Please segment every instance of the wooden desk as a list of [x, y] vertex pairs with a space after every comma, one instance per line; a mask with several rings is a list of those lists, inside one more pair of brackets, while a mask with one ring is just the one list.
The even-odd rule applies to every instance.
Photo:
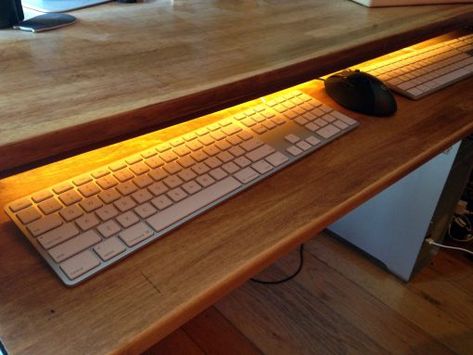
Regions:
[[82, 150], [92, 145], [154, 129], [169, 120], [186, 117], [195, 117], [202, 113], [298, 83], [425, 38], [467, 23], [473, 18], [473, 5], [425, 6], [402, 8], [368, 9], [347, 0], [304, 0], [280, 2], [251, 2], [163, 1], [152, 0], [134, 5], [113, 3], [74, 12], [80, 21], [73, 26], [56, 31], [37, 34], [6, 30], [0, 31], [0, 172], [61, 153]]
[[[65, 288], [2, 212], [0, 220], [0, 336], [12, 354], [74, 354], [114, 352], [138, 352], [144, 350], [288, 251], [314, 235], [339, 217], [463, 137], [473, 132], [473, 79], [469, 79], [417, 102], [399, 98], [399, 112], [394, 118], [378, 119], [353, 114], [361, 123], [359, 128], [310, 156], [199, 217], [84, 284], [72, 289]], [[176, 126], [125, 142], [105, 147], [89, 153], [0, 180], [0, 205], [88, 169], [96, 167], [138, 150], [222, 117], [226, 112], [219, 112], [185, 124]], [[437, 8], [436, 18], [441, 18], [435, 31], [452, 26], [455, 19], [466, 19], [453, 7], [445, 6], [445, 18]], [[302, 90], [334, 105], [325, 95], [320, 83], [313, 82], [301, 86]], [[413, 15], [425, 11], [416, 8], [411, 11], [403, 10], [404, 16], [409, 17], [422, 29], [428, 26]], [[361, 46], [355, 51], [362, 58], [373, 50], [366, 40], [366, 47]], [[383, 28], [374, 43], [383, 36], [399, 38]], [[346, 42], [338, 49], [343, 52], [349, 48]], [[387, 47], [401, 45], [395, 41], [386, 43]], [[293, 64], [281, 58], [280, 66]], [[355, 58], [342, 59], [352, 63]], [[361, 12], [368, 14], [364, 8], [359, 8]], [[460, 6], [463, 10], [472, 8]]]

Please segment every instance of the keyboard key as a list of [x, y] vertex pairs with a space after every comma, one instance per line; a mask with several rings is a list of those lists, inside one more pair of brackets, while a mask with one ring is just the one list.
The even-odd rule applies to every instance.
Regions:
[[155, 150], [156, 149], [151, 149], [147, 150], [141, 153], [141, 156], [144, 158], [149, 158], [155, 156], [157, 154]]
[[249, 167], [247, 167], [239, 171], [234, 175], [239, 181], [243, 183], [247, 183], [259, 177], [259, 173], [256, 172], [256, 171]]
[[162, 210], [168, 207], [173, 203], [170, 198], [165, 195], [161, 195], [152, 200], [151, 202], [154, 206], [160, 210]]
[[182, 157], [186, 155], [191, 153], [191, 150], [187, 147], [183, 145], [174, 149], [174, 152], [181, 157]]
[[213, 156], [219, 153], [220, 151], [217, 146], [213, 145], [211, 145], [206, 147], [202, 150], [209, 156]]
[[92, 178], [88, 175], [83, 175], [73, 179], [72, 181], [74, 185], [79, 186], [80, 186], [92, 181]]
[[129, 195], [138, 190], [137, 186], [131, 181], [127, 181], [129, 182], [122, 183], [117, 186], [116, 189], [121, 195], [125, 196]]
[[247, 158], [254, 162], [259, 160], [276, 151], [275, 150], [275, 149], [269, 145], [266, 144], [246, 154]]
[[136, 206], [136, 203], [132, 200], [130, 196], [125, 196], [127, 197], [123, 197], [114, 202], [115, 207], [116, 207], [122, 212], [124, 212], [133, 208]]
[[198, 163], [193, 166], [192, 169], [197, 175], [201, 175], [207, 173], [210, 169], [206, 164], [202, 163]]
[[105, 190], [115, 186], [118, 184], [117, 180], [111, 175], [107, 175], [96, 180], [96, 182], [100, 187], [101, 188]]
[[191, 141], [197, 138], [197, 137], [196, 133], [192, 132], [189, 133], [184, 135], [183, 138], [187, 141]]
[[232, 154], [226, 151], [222, 152], [221, 152], [216, 156], [219, 160], [220, 161], [225, 163], [230, 161], [234, 158]]
[[162, 153], [170, 149], [172, 147], [168, 144], [164, 143], [159, 145], [156, 147], [156, 150], [160, 153]]
[[335, 135], [340, 132], [340, 129], [330, 124], [318, 130], [316, 133], [326, 139], [331, 137]]
[[130, 170], [136, 175], [140, 175], [145, 173], [149, 171], [150, 169], [145, 163], [140, 161], [140, 162], [134, 164], [130, 166]]
[[147, 219], [148, 224], [158, 232], [170, 226], [176, 222], [208, 205], [236, 189], [242, 185], [237, 180], [232, 177], [228, 177], [220, 181], [219, 181], [205, 189], [204, 189], [176, 204]]
[[126, 169], [122, 169], [114, 173], [114, 177], [120, 182], [125, 182], [135, 177], [135, 176], [130, 170]]
[[247, 166], [251, 164], [251, 161], [245, 157], [238, 157], [234, 162], [242, 168]]
[[223, 170], [221, 168], [217, 168], [212, 170], [208, 173], [215, 179], [218, 180], [220, 180], [227, 176], [227, 173]]
[[254, 136], [252, 134], [246, 131], [242, 131], [237, 134], [241, 139], [245, 141], [250, 139]]
[[82, 208], [83, 208], [85, 212], [91, 212], [103, 206], [103, 203], [96, 197], [94, 196], [83, 200], [79, 203]]
[[276, 167], [284, 163], [289, 160], [289, 158], [283, 154], [279, 152], [276, 152], [266, 157], [266, 160], [270, 163], [275, 167]]
[[140, 220], [138, 216], [132, 211], [128, 211], [116, 217], [116, 219], [123, 228], [127, 228], [134, 224], [138, 223]]
[[220, 140], [215, 144], [218, 149], [222, 151], [226, 150], [232, 147], [232, 145], [225, 140]]
[[98, 194], [98, 196], [104, 203], [108, 204], [113, 202], [119, 199], [122, 196], [114, 189], [109, 189], [111, 190], [102, 191], [102, 192]]
[[294, 156], [297, 156], [301, 154], [302, 152], [303, 151], [299, 148], [295, 146], [291, 146], [289, 147], [285, 150]]
[[109, 169], [114, 172], [116, 172], [120, 170], [125, 168], [127, 165], [123, 162], [116, 162], [110, 165], [109, 164]]
[[204, 187], [206, 187], [214, 183], [215, 181], [210, 175], [206, 174], [199, 176], [196, 179], [197, 182]]
[[164, 179], [163, 182], [171, 189], [181, 185], [184, 182], [177, 176], [173, 175]]
[[220, 166], [221, 164], [222, 166], [222, 161], [216, 157], [210, 157], [204, 161], [205, 164], [211, 168], [215, 168]]
[[140, 205], [133, 210], [140, 216], [140, 218], [144, 219], [149, 217], [157, 212], [157, 209], [153, 207], [150, 203], [147, 202], [141, 205]]
[[157, 182], [148, 187], [149, 190], [154, 196], [158, 196], [168, 191], [168, 187], [162, 182]]
[[29, 199], [25, 198], [18, 200], [10, 204], [9, 207], [12, 212], [17, 212], [23, 209], [32, 205], [32, 203]]
[[273, 166], [265, 161], [263, 160], [262, 160], [252, 164], [252, 168], [258, 172], [258, 173], [263, 174], [273, 169]]
[[309, 122], [308, 121], [308, 120], [301, 116], [300, 116], [296, 118], [295, 117], [294, 122], [295, 122], [299, 124], [300, 125], [304, 125]]
[[300, 139], [300, 137], [294, 134], [290, 134], [285, 136], [285, 140], [292, 144], [297, 143]]
[[84, 198], [85, 197], [89, 197], [99, 193], [101, 191], [99, 187], [93, 182], [90, 182], [79, 187], [78, 190]]
[[[151, 237], [154, 233], [153, 229], [148, 226], [144, 223], [141, 222], [119, 233], [120, 239], [124, 241], [129, 248]], [[153, 218], [155, 217], [150, 217]]]
[[301, 141], [296, 144], [298, 148], [303, 149], [301, 150], [305, 151], [309, 150], [312, 146], [308, 143], [305, 141]]
[[155, 182], [154, 181], [149, 175], [141, 175], [132, 180], [135, 185], [139, 188], [141, 189], [150, 185]]
[[232, 125], [225, 127], [221, 129], [223, 133], [227, 135], [228, 136], [232, 135], [241, 131], [243, 130], [235, 124], [232, 124]]
[[237, 146], [233, 146], [228, 150], [233, 156], [238, 157], [244, 154], [245, 152], [241, 147]]
[[309, 131], [314, 132], [320, 128], [318, 125], [312, 122], [311, 122], [304, 126], [309, 130]]
[[182, 137], [178, 137], [173, 139], [170, 141], [170, 144], [174, 147], [176, 147], [182, 145], [184, 143], [184, 139]]
[[41, 214], [37, 209], [36, 207], [31, 207], [22, 210], [16, 215], [23, 224], [27, 224], [41, 218]]
[[181, 165], [176, 161], [172, 161], [174, 162], [169, 163], [164, 166], [164, 170], [170, 175], [174, 174], [178, 172], [183, 169], [182, 168]]
[[95, 251], [104, 262], [124, 252], [126, 249], [125, 245], [116, 237], [111, 238], [101, 242], [94, 247]]
[[190, 181], [182, 185], [182, 187], [188, 194], [192, 194], [197, 192], [201, 190], [202, 188], [197, 182], [193, 181]]
[[147, 189], [141, 189], [143, 190], [139, 190], [132, 194], [131, 197], [139, 204], [141, 204], [150, 200], [154, 197], [153, 196]]
[[69, 279], [73, 280], [87, 272], [95, 268], [100, 265], [100, 261], [91, 251], [87, 250], [71, 258], [60, 264], [61, 269], [65, 272]]
[[229, 163], [225, 163], [222, 167], [227, 173], [232, 174], [239, 170], [240, 169], [238, 165], [237, 165], [233, 162], [227, 162]]
[[344, 122], [340, 120], [337, 120], [333, 122], [333, 125], [341, 129], [344, 129], [348, 127], [348, 126], [349, 125]]
[[320, 127], [323, 127], [327, 125], [329, 123], [322, 118], [320, 118], [315, 120], [312, 122]]
[[255, 133], [260, 134], [262, 134], [266, 132], [267, 131], [267, 127], [266, 129], [263, 125], [257, 125], [253, 127], [252, 128], [252, 129]]
[[151, 169], [155, 169], [163, 165], [164, 164], [163, 160], [158, 157], [159, 156], [155, 156], [145, 160], [145, 164], [151, 168]]
[[169, 191], [167, 194], [174, 202], [177, 202], [183, 199], [187, 196], [187, 193], [179, 187]]
[[54, 186], [52, 189], [56, 194], [60, 194], [69, 190], [73, 188], [73, 185], [67, 182], [65, 182]]
[[315, 146], [321, 143], [321, 141], [317, 138], [313, 136], [309, 136], [311, 137], [306, 138], [306, 142], [307, 142], [313, 146]]
[[95, 231], [91, 230], [81, 234], [53, 248], [48, 251], [50, 256], [58, 263], [59, 263], [84, 250], [88, 248], [101, 241], [101, 239]]
[[31, 197], [34, 202], [38, 203], [47, 199], [51, 198], [54, 195], [48, 190], [43, 190], [32, 195], [32, 197]]
[[178, 173], [178, 176], [184, 181], [189, 181], [193, 179], [198, 175], [190, 169], [185, 169]]
[[250, 151], [255, 149], [259, 147], [265, 143], [260, 140], [255, 138], [251, 138], [251, 139], [244, 142], [240, 144], [240, 147], [247, 151]]
[[102, 207], [96, 211], [97, 216], [103, 221], [106, 221], [118, 215], [119, 213], [119, 211], [112, 205], [107, 205]]
[[214, 139], [208, 134], [206, 135], [199, 137], [198, 141], [204, 145], [205, 146], [212, 144], [214, 141]]
[[201, 141], [196, 140], [189, 142], [185, 145], [193, 151], [199, 150], [199, 149], [203, 147], [203, 144], [199, 142]]
[[178, 162], [183, 168], [187, 168], [190, 167], [196, 163], [196, 161], [190, 156], [186, 156], [184, 157], [179, 159]]
[[222, 131], [218, 130], [215, 131], [210, 133], [210, 136], [216, 141], [224, 139], [227, 136]]
[[238, 135], [232, 135], [234, 136], [227, 137], [226, 141], [235, 146], [243, 141]]
[[75, 236], [79, 234], [79, 231], [76, 226], [72, 223], [67, 223], [40, 236], [37, 239], [43, 248], [49, 249]]
[[169, 151], [162, 153], [160, 156], [161, 159], [168, 163], [172, 161], [177, 159], [179, 157], [175, 153], [171, 151]]
[[148, 175], [155, 181], [159, 181], [163, 179], [168, 176], [167, 172], [160, 168], [159, 168], [151, 171], [150, 171]]
[[126, 163], [131, 165], [141, 161], [142, 159], [143, 158], [139, 155], [134, 155], [132, 156], [131, 156], [125, 159]]
[[50, 215], [42, 218], [38, 220], [34, 221], [27, 225], [27, 228], [32, 235], [36, 237], [63, 224], [63, 222], [59, 216], [55, 214], [54, 215]]
[[118, 233], [121, 229], [121, 228], [118, 223], [114, 220], [110, 220], [100, 225], [96, 228], [104, 238], [108, 238], [113, 235]]
[[77, 205], [72, 205], [61, 210], [59, 213], [66, 222], [70, 222], [84, 214], [83, 210]]
[[85, 231], [96, 226], [100, 223], [98, 219], [93, 213], [88, 213], [90, 214], [85, 214], [77, 219], [76, 218], [76, 223], [81, 229]]

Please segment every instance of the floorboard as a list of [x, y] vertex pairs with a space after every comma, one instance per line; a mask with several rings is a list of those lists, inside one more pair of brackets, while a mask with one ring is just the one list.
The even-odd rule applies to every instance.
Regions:
[[[323, 233], [306, 244], [304, 266], [301, 273], [289, 282], [277, 285], [264, 285], [248, 282], [156, 345], [146, 355], [163, 354], [337, 354], [454, 354], [473, 354], [473, 261], [458, 254], [442, 251], [419, 273], [407, 284], [384, 270], [353, 248]], [[299, 252], [295, 251], [273, 264], [256, 277], [263, 279], [276, 279], [289, 275], [297, 266]]]

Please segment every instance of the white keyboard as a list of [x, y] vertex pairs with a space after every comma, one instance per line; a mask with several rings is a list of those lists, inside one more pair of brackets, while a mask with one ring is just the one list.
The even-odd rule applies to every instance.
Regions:
[[4, 209], [10, 217], [66, 285], [72, 286], [88, 278], [187, 221], [242, 190], [288, 165], [356, 127], [359, 123], [299, 91], [293, 91], [287, 94], [272, 95], [258, 105], [152, 148], [95, 170], [76, 177], [8, 204]]
[[417, 50], [413, 49], [411, 52], [386, 61], [379, 62], [362, 69], [382, 80], [393, 90], [400, 94], [408, 97], [412, 99], [418, 99], [441, 89], [473, 74], [473, 34], [465, 36], [433, 45]]

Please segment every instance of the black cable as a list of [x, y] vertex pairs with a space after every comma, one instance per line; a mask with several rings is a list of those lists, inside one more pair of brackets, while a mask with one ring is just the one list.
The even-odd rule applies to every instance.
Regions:
[[299, 249], [299, 265], [296, 271], [292, 274], [282, 279], [273, 281], [262, 280], [254, 279], [256, 278], [251, 278], [250, 280], [256, 283], [271, 285], [274, 284], [280, 284], [288, 281], [292, 279], [298, 275], [302, 269], [304, 261], [303, 255], [304, 245], [302, 243]]
[[318, 78], [314, 78], [314, 80], [319, 80], [325, 82], [325, 79], [317, 77]]

